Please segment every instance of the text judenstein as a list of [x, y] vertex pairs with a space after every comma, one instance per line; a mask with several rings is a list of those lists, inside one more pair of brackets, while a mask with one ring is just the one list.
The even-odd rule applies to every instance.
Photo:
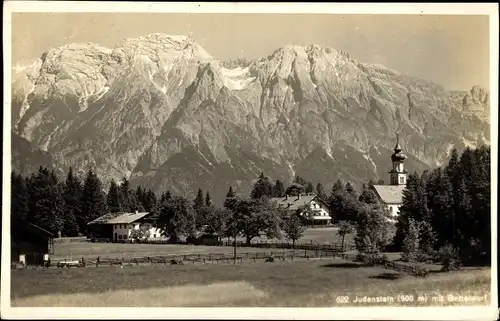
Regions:
[[353, 302], [354, 303], [394, 303], [394, 297], [390, 296], [376, 296], [372, 297], [368, 296], [356, 296]]

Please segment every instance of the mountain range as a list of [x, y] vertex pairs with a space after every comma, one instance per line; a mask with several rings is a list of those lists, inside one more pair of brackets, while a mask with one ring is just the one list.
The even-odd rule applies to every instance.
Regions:
[[338, 177], [358, 184], [381, 178], [387, 181], [391, 155], [397, 132], [407, 157], [406, 168], [412, 172], [432, 168], [447, 162], [451, 149], [490, 143], [489, 92], [475, 85], [470, 91], [450, 91], [435, 83], [400, 73], [383, 66], [355, 61], [346, 52], [316, 45], [301, 46], [291, 45], [277, 49], [268, 56], [239, 64], [237, 59], [227, 63], [209, 54], [192, 37], [152, 34], [125, 40], [111, 49], [90, 43], [66, 45], [49, 50], [31, 63], [12, 67], [12, 102], [13, 168], [26, 171], [48, 162], [63, 173], [71, 166], [82, 174], [92, 166], [105, 183], [127, 177], [132, 185], [140, 184], [160, 192], [168, 189], [173, 193], [192, 196], [198, 188], [210, 191], [214, 199], [222, 199], [231, 184], [237, 192], [248, 193], [252, 183], [262, 171], [274, 180], [289, 181], [296, 175], [329, 188]]

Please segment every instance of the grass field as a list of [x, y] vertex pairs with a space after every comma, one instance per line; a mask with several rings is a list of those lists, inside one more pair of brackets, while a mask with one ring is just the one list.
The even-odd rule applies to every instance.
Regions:
[[[490, 269], [481, 269], [444, 273], [432, 273], [426, 278], [418, 278], [377, 267], [368, 267], [338, 259], [329, 259], [321, 261], [283, 261], [271, 263], [258, 262], [233, 265], [179, 265], [137, 266], [61, 269], [37, 269], [13, 270], [11, 276], [11, 298], [13, 307], [49, 306], [82, 307], [150, 307], [191, 306], [208, 307], [212, 306], [307, 307], [317, 307], [340, 306], [336, 301], [338, 296], [349, 296], [349, 305], [360, 306], [353, 303], [356, 296], [392, 296], [396, 301], [390, 305], [398, 305], [397, 294], [414, 295], [415, 301], [418, 295], [426, 294], [429, 298], [428, 303], [414, 302], [403, 305], [450, 305], [454, 302], [432, 302], [430, 297], [437, 294], [478, 295], [483, 296], [487, 293], [489, 301]], [[388, 303], [377, 303], [383, 305]]]
[[[203, 246], [181, 245], [153, 244], [133, 244], [111, 243], [61, 243], [55, 245], [54, 254], [50, 256], [54, 259], [65, 259], [70, 258], [79, 259], [84, 256], [87, 259], [94, 259], [98, 256], [105, 258], [138, 257], [167, 255], [178, 254], [206, 254], [210, 253], [215, 254], [229, 254], [234, 250], [230, 247]], [[325, 243], [336, 243], [340, 244], [341, 240], [337, 233], [338, 228], [317, 228], [315, 229], [307, 229], [299, 243], [310, 242], [322, 244]], [[274, 249], [264, 249], [239, 247], [237, 253], [254, 252], [270, 252]], [[346, 243], [350, 242], [352, 243], [354, 235], [346, 235]], [[274, 251], [280, 251], [275, 248]]]

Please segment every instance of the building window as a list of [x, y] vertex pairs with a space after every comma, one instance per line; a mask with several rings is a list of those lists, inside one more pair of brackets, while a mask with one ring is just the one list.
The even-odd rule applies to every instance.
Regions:
[[400, 184], [404, 184], [404, 177], [400, 177]]

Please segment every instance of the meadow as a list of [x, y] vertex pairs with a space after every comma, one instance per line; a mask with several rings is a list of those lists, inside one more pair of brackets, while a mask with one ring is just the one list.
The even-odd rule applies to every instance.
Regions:
[[[11, 270], [11, 303], [13, 307], [34, 307], [38, 306], [65, 307], [170, 307], [174, 306], [219, 307], [253, 306], [258, 307], [307, 307], [360, 306], [353, 302], [357, 296], [391, 296], [396, 300], [391, 305], [419, 306], [432, 305], [453, 305], [457, 302], [433, 302], [430, 297], [447, 294], [488, 296], [489, 301], [490, 269], [472, 269], [458, 272], [432, 273], [427, 278], [415, 277], [377, 267], [370, 267], [340, 259], [330, 259], [325, 260], [264, 262], [215, 265], [165, 265], [95, 267], [64, 269], [29, 269]], [[400, 294], [413, 295], [414, 301], [405, 303], [396, 302]], [[428, 295], [429, 302], [417, 302], [417, 295]], [[349, 302], [341, 304], [337, 300], [339, 296], [348, 297]], [[383, 305], [388, 303], [364, 303], [363, 305]]]
[[[134, 244], [112, 243], [60, 243], [55, 245], [54, 254], [50, 257], [55, 260], [64, 259], [78, 259], [82, 258], [95, 260], [97, 256], [103, 258], [140, 257], [170, 255], [197, 254], [233, 254], [233, 247], [181, 245], [159, 244]], [[338, 228], [310, 228], [305, 231], [304, 235], [297, 243], [307, 243], [320, 244], [333, 243], [340, 244], [341, 240], [337, 233]], [[245, 247], [240, 247], [237, 249], [238, 253], [272, 252], [273, 249], [264, 249]], [[265, 237], [257, 238], [252, 242], [264, 242], [268, 241], [275, 242], [287, 242], [287, 240], [268, 240]], [[346, 235], [345, 243], [353, 243], [354, 234]], [[278, 252], [279, 248], [273, 250]]]

